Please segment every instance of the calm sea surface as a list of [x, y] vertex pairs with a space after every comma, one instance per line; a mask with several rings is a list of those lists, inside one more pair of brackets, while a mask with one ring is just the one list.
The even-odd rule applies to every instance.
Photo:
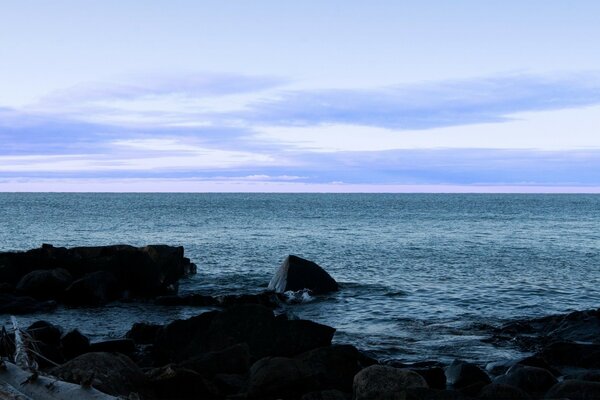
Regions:
[[[543, 315], [600, 307], [600, 195], [469, 195], [417, 194], [0, 194], [0, 251], [25, 250], [48, 242], [57, 246], [100, 245], [122, 243], [141, 245], [160, 243], [184, 246], [188, 257], [199, 266], [199, 273], [181, 284], [181, 293], [198, 291], [209, 294], [253, 292], [265, 289], [274, 271], [288, 253], [311, 259], [325, 268], [344, 288], [338, 293], [287, 308], [290, 313], [338, 328], [335, 341], [352, 343], [380, 358], [412, 360], [464, 358], [479, 361], [518, 357], [517, 349], [495, 348], [480, 340], [486, 335], [476, 328], [483, 323], [499, 324], [510, 318]], [[97, 310], [60, 309], [53, 313], [19, 318], [24, 325], [41, 317], [69, 329], [76, 327], [96, 338], [121, 336], [136, 321], [167, 322], [199, 313], [200, 309], [161, 307], [145, 304], [117, 304]], [[8, 316], [0, 316], [0, 323], [7, 323]]]

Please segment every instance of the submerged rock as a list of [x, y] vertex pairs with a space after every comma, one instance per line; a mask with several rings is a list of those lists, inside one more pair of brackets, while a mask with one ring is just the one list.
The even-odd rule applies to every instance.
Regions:
[[287, 291], [297, 291], [305, 289], [309, 289], [316, 294], [321, 294], [339, 290], [337, 282], [321, 267], [313, 262], [294, 255], [289, 255], [283, 262], [269, 283], [268, 289], [279, 293], [283, 293]]

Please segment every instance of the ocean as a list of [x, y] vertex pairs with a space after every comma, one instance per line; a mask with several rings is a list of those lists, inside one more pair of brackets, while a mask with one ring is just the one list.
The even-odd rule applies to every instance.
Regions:
[[[161, 243], [184, 246], [187, 257], [198, 265], [198, 274], [181, 282], [180, 293], [230, 294], [262, 292], [285, 256], [292, 253], [319, 263], [342, 285], [341, 292], [286, 306], [288, 314], [309, 319], [338, 328], [333, 341], [352, 344], [378, 358], [407, 361], [464, 359], [477, 362], [518, 358], [519, 349], [493, 346], [485, 341], [486, 331], [481, 326], [499, 325], [508, 320], [600, 307], [600, 195], [426, 194], [88, 194], [0, 193], [0, 251], [25, 250], [47, 243], [65, 247], [122, 243], [141, 246]], [[52, 313], [18, 317], [23, 325], [42, 318], [66, 329], [77, 328], [95, 339], [121, 337], [136, 320], [163, 323], [197, 314], [203, 309], [184, 307], [166, 307], [141, 302], [112, 304], [98, 309], [59, 309]], [[0, 315], [0, 323], [8, 324], [9, 316]]]

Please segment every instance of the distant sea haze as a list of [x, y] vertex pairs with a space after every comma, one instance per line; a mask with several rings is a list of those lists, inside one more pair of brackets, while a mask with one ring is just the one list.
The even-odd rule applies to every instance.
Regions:
[[[58, 246], [100, 245], [119, 243], [138, 245], [161, 243], [184, 246], [187, 256], [198, 265], [199, 274], [183, 282], [180, 291], [213, 294], [256, 292], [266, 289], [269, 280], [286, 255], [295, 254], [319, 263], [341, 284], [340, 292], [288, 307], [289, 313], [338, 328], [334, 341], [352, 343], [382, 359], [395, 357], [411, 360], [464, 358], [474, 360], [512, 357], [518, 350], [493, 348], [472, 331], [479, 324], [497, 324], [516, 317], [545, 315], [598, 307], [600, 299], [600, 195], [587, 194], [216, 194], [91, 194], [0, 193], [0, 251], [23, 250], [49, 243]], [[77, 328], [93, 336], [118, 337], [130, 328], [133, 312], [138, 320], [162, 323], [196, 314], [199, 310], [185, 307], [167, 308], [135, 303], [111, 305], [96, 312], [60, 308], [52, 314], [22, 317], [24, 323], [45, 318], [66, 328]]]

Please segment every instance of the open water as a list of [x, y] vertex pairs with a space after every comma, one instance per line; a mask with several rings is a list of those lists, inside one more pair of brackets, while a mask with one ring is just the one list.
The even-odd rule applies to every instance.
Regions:
[[[484, 341], [486, 333], [478, 327], [520, 317], [538, 316], [600, 307], [600, 195], [382, 194], [94, 194], [0, 193], [0, 251], [29, 249], [47, 243], [65, 247], [122, 243], [140, 245], [161, 243], [184, 246], [187, 256], [198, 265], [198, 274], [182, 282], [180, 291], [213, 294], [245, 293], [263, 291], [286, 254], [295, 254], [319, 263], [343, 286], [341, 292], [286, 307], [289, 313], [338, 328], [334, 341], [353, 344], [379, 358], [409, 361], [432, 359], [447, 361], [457, 357], [475, 361], [498, 360], [518, 357], [516, 348], [496, 348]], [[53, 313], [19, 318], [23, 324], [42, 318], [68, 329], [77, 328], [95, 338], [122, 336], [135, 321], [166, 322], [195, 315], [203, 310], [183, 307], [163, 307], [140, 303], [119, 303], [98, 309], [59, 309]], [[0, 316], [0, 323], [7, 323], [9, 316]]]

